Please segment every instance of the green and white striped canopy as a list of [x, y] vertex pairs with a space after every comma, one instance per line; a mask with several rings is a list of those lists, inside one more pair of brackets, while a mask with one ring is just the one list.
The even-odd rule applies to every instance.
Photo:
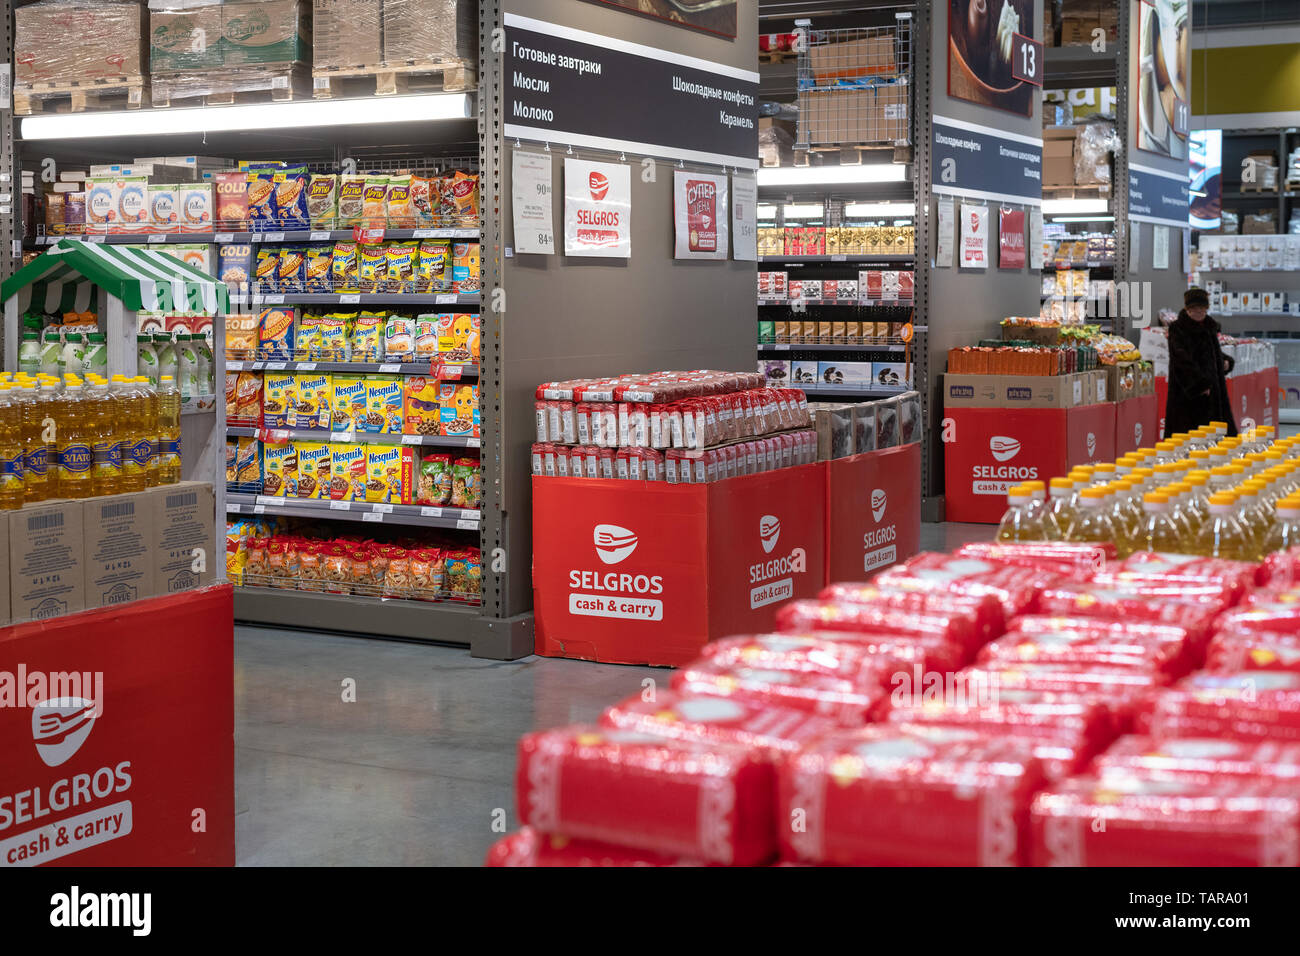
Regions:
[[17, 295], [20, 314], [34, 308], [50, 313], [83, 312], [93, 307], [97, 287], [120, 299], [128, 311], [225, 313], [228, 303], [228, 287], [211, 276], [171, 256], [149, 249], [140, 249], [63, 239], [0, 285], [0, 300], [7, 301]]

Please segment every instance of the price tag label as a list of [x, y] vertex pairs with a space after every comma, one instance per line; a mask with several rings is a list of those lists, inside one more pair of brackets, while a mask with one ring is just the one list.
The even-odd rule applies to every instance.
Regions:
[[333, 235], [328, 231], [311, 231], [309, 241], [329, 241]]
[[402, 437], [402, 444], [407, 445], [418, 445], [422, 444], [422, 436], [416, 435], [410, 435], [404, 434]]
[[262, 297], [262, 303], [270, 305], [283, 304], [285, 300], [285, 296], [282, 294], [275, 294], [273, 295], [266, 295]]
[[382, 522], [383, 518], [383, 514], [374, 512], [362, 513], [362, 522]]
[[375, 504], [373, 507], [373, 512], [387, 514], [393, 512], [393, 505], [389, 504]]
[[416, 239], [424, 239], [435, 238], [435, 234], [437, 230], [429, 229], [417, 229], [412, 231], [412, 237]]
[[[102, 244], [106, 241], [106, 236], [102, 235], [88, 235], [85, 240], [91, 243]], [[57, 241], [52, 239], [51, 242]]]
[[166, 243], [168, 239], [167, 235], [162, 235], [154, 234], [148, 236], [148, 244], [155, 244]]
[[456, 528], [460, 530], [478, 530], [479, 523], [477, 518], [462, 518], [457, 520]]
[[265, 233], [263, 241], [269, 243], [277, 243], [285, 241], [285, 232], [274, 232], [272, 233]]
[[314, 371], [317, 367], [317, 363], [313, 362], [300, 362], [296, 364], [296, 369], [302, 371]]
[[287, 362], [277, 361], [273, 362], [266, 362], [266, 370], [276, 370], [274, 371], [285, 370], [287, 367]]
[[454, 234], [454, 238], [461, 238], [472, 239], [479, 238], [480, 233], [478, 229], [459, 229], [453, 230]]
[[381, 373], [398, 373], [401, 371], [401, 367], [400, 363], [386, 363], [379, 365], [378, 370]]
[[440, 294], [436, 296], [436, 304], [456, 304], [459, 297], [455, 294]]
[[1044, 67], [1043, 44], [1023, 35], [1012, 33], [1011, 64], [1013, 78], [1023, 81], [1035, 86], [1042, 87], [1044, 78]]
[[242, 513], [242, 505], [238, 503], [227, 503], [227, 513]]
[[266, 506], [258, 504], [254, 506], [253, 511], [254, 514], [264, 514]]
[[330, 438], [331, 441], [347, 443], [351, 443], [355, 442], [355, 432], [351, 430], [346, 431], [339, 431], [331, 433]]
[[214, 236], [214, 242], [219, 244], [222, 243], [232, 243], [234, 240], [234, 233], [216, 233]]
[[421, 509], [421, 517], [440, 518], [443, 516], [443, 508], [439, 507], [423, 506]]
[[790, 350], [791, 346], [787, 343], [785, 344], [777, 344], [774, 346], [775, 350], [780, 351], [786, 351]]
[[374, 243], [382, 241], [385, 235], [385, 228], [373, 228], [353, 227], [353, 240], [359, 243]]
[[268, 504], [273, 504], [277, 503], [276, 499], [273, 496], [259, 495], [255, 499], [257, 504], [265, 505]]
[[464, 370], [464, 366], [458, 364], [448, 365], [439, 364], [432, 367], [431, 371], [439, 380], [450, 381], [456, 381], [461, 379]]
[[253, 361], [250, 366], [250, 371], [255, 371], [262, 370], [265, 364], [264, 362], [258, 361]]
[[831, 262], [843, 262], [847, 261], [847, 256], [843, 254], [836, 254], [831, 256]]
[[341, 294], [339, 297], [340, 304], [359, 304], [360, 300], [360, 294], [354, 294]]
[[330, 501], [330, 511], [350, 511], [351, 509], [352, 503], [348, 501]]
[[481, 444], [481, 438], [470, 438], [466, 440], [466, 448], [479, 448]]
[[242, 361], [226, 361], [226, 371], [242, 371], [244, 364]]

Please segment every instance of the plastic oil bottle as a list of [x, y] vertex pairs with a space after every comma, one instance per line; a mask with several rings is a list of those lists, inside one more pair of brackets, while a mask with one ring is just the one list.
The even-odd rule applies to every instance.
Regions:
[[108, 398], [108, 385], [101, 377], [90, 378], [86, 387], [87, 404], [91, 429], [93, 463], [92, 476], [92, 488], [95, 496], [118, 494], [123, 490], [123, 476], [121, 447]]
[[1143, 513], [1141, 504], [1143, 492], [1139, 490], [1138, 483], [1128, 478], [1115, 482], [1118, 492], [1118, 503], [1114, 514], [1123, 521], [1126, 536], [1131, 539], [1137, 531], [1143, 517]]
[[1075, 485], [1073, 480], [1067, 477], [1053, 477], [1049, 483], [1049, 496], [1048, 507], [1059, 530], [1064, 534], [1072, 522], [1076, 513], [1072, 501], [1075, 491]]
[[159, 470], [159, 400], [157, 391], [146, 376], [137, 376], [134, 381], [135, 387], [142, 393], [144, 401], [141, 407], [143, 412], [142, 425], [143, 438], [147, 445], [148, 458], [146, 464], [146, 481], [148, 488], [160, 485]]
[[1300, 498], [1288, 497], [1278, 501], [1275, 507], [1275, 518], [1264, 543], [1263, 553], [1267, 554], [1300, 546]]
[[1269, 529], [1270, 519], [1263, 511], [1259, 484], [1253, 479], [1239, 486], [1236, 492], [1238, 499], [1238, 520], [1246, 530], [1250, 532], [1257, 545], [1261, 547]]
[[56, 416], [59, 480], [59, 495], [64, 498], [79, 499], [92, 497], [93, 444], [84, 387], [80, 379], [70, 376], [64, 385], [64, 394]]
[[28, 471], [38, 470], [43, 463], [45, 469], [44, 500], [60, 497], [58, 493], [57, 409], [61, 400], [61, 386], [55, 377], [42, 374], [37, 379], [37, 387], [35, 395], [35, 407], [32, 413], [37, 440], [44, 448], [43, 454], [34, 444], [28, 455]]
[[16, 389], [19, 418], [20, 438], [23, 450], [24, 492], [24, 502], [42, 501], [48, 497], [48, 461], [47, 450], [42, 438], [41, 417], [37, 411], [42, 407], [38, 400], [38, 383], [29, 377], [19, 379]]
[[14, 386], [7, 384], [0, 388], [0, 510], [17, 510], [22, 508], [25, 500], [24, 467], [21, 427], [21, 412], [18, 397], [14, 392]]
[[1115, 531], [1106, 506], [1106, 493], [1104, 489], [1096, 487], [1087, 487], [1080, 492], [1080, 512], [1066, 534], [1066, 541], [1088, 543], [1115, 543]]
[[181, 428], [180, 415], [181, 397], [173, 377], [164, 375], [161, 380], [158, 394], [159, 412], [158, 418], [159, 444], [159, 483], [164, 484], [178, 483], [181, 479]]
[[1134, 550], [1164, 553], [1179, 553], [1185, 548], [1186, 542], [1184, 532], [1178, 526], [1169, 513], [1169, 500], [1167, 495], [1161, 492], [1148, 492], [1143, 497], [1143, 520], [1134, 538]]
[[1016, 485], [1009, 488], [1007, 497], [1008, 507], [999, 525], [996, 540], [1002, 542], [1015, 542], [1035, 540], [1041, 540], [1042, 534], [1041, 524], [1035, 529], [1031, 523], [1030, 507], [1033, 502], [1033, 491], [1024, 485]]
[[1209, 517], [1198, 533], [1190, 552], [1199, 556], [1244, 561], [1258, 561], [1258, 549], [1249, 532], [1243, 528], [1236, 518], [1237, 498], [1230, 492], [1218, 492], [1209, 498]]
[[122, 488], [124, 492], [143, 491], [148, 485], [150, 450], [144, 420], [147, 413], [148, 400], [132, 380], [116, 374], [113, 378], [111, 392], [120, 409], [119, 428], [122, 444], [123, 473]]

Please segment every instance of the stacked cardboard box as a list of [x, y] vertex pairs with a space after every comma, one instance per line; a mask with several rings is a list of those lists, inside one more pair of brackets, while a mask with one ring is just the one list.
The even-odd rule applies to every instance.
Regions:
[[454, 61], [470, 61], [476, 58], [477, 31], [474, 4], [461, 0], [314, 0], [314, 68], [318, 70], [378, 68], [429, 65]]
[[138, 3], [109, 0], [86, 0], [82, 2], [42, 3], [21, 7], [14, 12], [15, 28], [14, 55], [16, 90], [20, 93], [36, 84], [72, 85], [104, 80], [111, 77], [142, 77], [146, 71], [145, 8]]

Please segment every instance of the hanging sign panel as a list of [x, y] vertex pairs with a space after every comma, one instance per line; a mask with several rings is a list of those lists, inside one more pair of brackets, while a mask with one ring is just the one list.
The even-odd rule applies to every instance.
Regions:
[[506, 14], [503, 77], [506, 93], [502, 108], [505, 115], [504, 134], [509, 137], [565, 144], [757, 169], [758, 73], [723, 64], [512, 14]]
[[1042, 140], [935, 115], [932, 124], [932, 192], [940, 194], [1037, 206], [1042, 202]]
[[1026, 261], [1025, 236], [1025, 212], [1021, 210], [1002, 208], [999, 212], [999, 269], [1022, 269]]
[[550, 154], [514, 151], [512, 163], [514, 250], [519, 253], [555, 254], [552, 214], [552, 163]]
[[961, 246], [960, 267], [965, 268], [974, 268], [983, 269], [988, 267], [988, 223], [989, 211], [988, 207], [962, 204], [960, 212], [960, 228]]
[[1178, 173], [1167, 172], [1151, 167], [1129, 163], [1129, 219], [1133, 220], [1186, 228], [1189, 222], [1189, 173], [1186, 169]]
[[572, 256], [630, 258], [631, 241], [630, 222], [631, 184], [629, 167], [623, 164], [594, 162], [565, 158], [565, 254]]
[[756, 238], [756, 224], [757, 191], [756, 178], [752, 175], [738, 174], [732, 177], [732, 235], [733, 259], [740, 261], [757, 261]]
[[674, 170], [674, 183], [675, 259], [727, 259], [729, 246], [728, 177], [678, 170]]

